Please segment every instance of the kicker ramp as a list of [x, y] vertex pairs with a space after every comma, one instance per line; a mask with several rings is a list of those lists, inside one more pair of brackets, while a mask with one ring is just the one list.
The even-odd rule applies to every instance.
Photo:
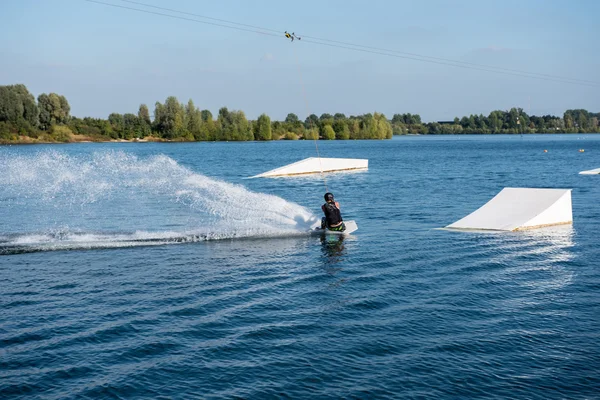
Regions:
[[547, 189], [525, 188], [505, 188], [487, 203], [472, 213], [458, 221], [445, 227], [446, 229], [461, 230], [479, 230], [512, 231], [526, 230], [557, 225], [572, 224], [572, 214], [571, 189]]
[[584, 171], [582, 171], [578, 174], [589, 175], [595, 175], [600, 174], [600, 168], [596, 169]]
[[300, 161], [253, 176], [250, 178], [273, 177], [312, 174], [324, 172], [351, 171], [368, 170], [368, 160], [364, 159], [327, 158], [321, 158], [311, 157]]

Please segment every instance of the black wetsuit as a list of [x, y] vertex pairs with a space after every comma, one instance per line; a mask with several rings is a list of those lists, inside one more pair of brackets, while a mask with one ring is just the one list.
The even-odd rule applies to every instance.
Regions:
[[340, 210], [336, 206], [333, 202], [329, 202], [324, 204], [322, 208], [325, 214], [325, 220], [327, 228], [331, 230], [339, 230], [341, 231], [345, 229], [345, 225], [344, 225]]

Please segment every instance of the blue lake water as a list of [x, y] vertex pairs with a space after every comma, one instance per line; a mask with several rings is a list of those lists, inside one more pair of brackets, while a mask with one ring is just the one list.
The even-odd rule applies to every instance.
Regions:
[[[337, 398], [474, 398], [585, 399], [600, 398], [600, 176], [577, 175], [579, 171], [600, 167], [600, 135], [402, 137], [387, 141], [319, 141], [321, 157], [369, 158], [369, 171], [297, 178], [245, 179], [245, 178], [316, 154], [314, 142], [228, 143], [121, 143], [18, 146], [0, 146], [0, 398], [4, 399]], [[461, 233], [436, 230], [471, 213], [505, 187], [572, 188], [574, 226], [519, 233]], [[360, 229], [347, 239], [311, 237], [304, 232], [319, 217], [325, 187], [339, 200], [344, 218], [356, 220]]]

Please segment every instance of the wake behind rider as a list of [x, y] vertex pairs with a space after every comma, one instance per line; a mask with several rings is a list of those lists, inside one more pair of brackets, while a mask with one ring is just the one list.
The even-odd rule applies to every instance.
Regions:
[[324, 196], [326, 203], [322, 205], [322, 209], [325, 215], [322, 219], [321, 227], [322, 229], [326, 228], [332, 231], [344, 231], [346, 228], [341, 215], [339, 203], [334, 200], [333, 194], [328, 192]]

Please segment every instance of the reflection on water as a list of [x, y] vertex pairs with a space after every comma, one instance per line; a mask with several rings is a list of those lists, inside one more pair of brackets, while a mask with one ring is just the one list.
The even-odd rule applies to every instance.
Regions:
[[574, 235], [574, 230], [572, 226], [558, 226], [528, 231], [514, 232], [498, 235], [494, 235], [493, 243], [499, 252], [496, 255], [496, 261], [507, 262], [520, 258], [534, 256], [541, 262], [548, 263], [566, 262], [573, 259], [574, 254], [571, 250], [574, 245], [573, 239]]
[[526, 237], [529, 242], [530, 240], [529, 248], [522, 251], [519, 257], [526, 257], [535, 256], [538, 261], [527, 265], [520, 265], [518, 269], [521, 273], [527, 271], [544, 271], [546, 274], [545, 278], [534, 281], [528, 281], [527, 284], [540, 290], [553, 290], [562, 289], [573, 282], [575, 271], [571, 263], [576, 257], [576, 255], [573, 250], [575, 246], [573, 239], [574, 235], [574, 229], [570, 226], [560, 226], [529, 232]]
[[[231, 192], [228, 182], [239, 184], [242, 177], [274, 167], [304, 158], [312, 143], [277, 141], [269, 143], [130, 143], [17, 146], [1, 148], [0, 167], [0, 243], [46, 241], [59, 245], [66, 241], [119, 242], [123, 240], [171, 240], [179, 244], [86, 251], [53, 252], [0, 256], [0, 355], [0, 398], [77, 398], [453, 398], [477, 397], [549, 399], [597, 398], [600, 348], [597, 344], [600, 277], [597, 233], [600, 229], [600, 185], [576, 173], [585, 168], [575, 136], [526, 135], [522, 138], [489, 136], [403, 138], [386, 141], [326, 141], [324, 152], [375, 161], [367, 173], [327, 175], [327, 185], [342, 201], [344, 218], [360, 221], [360, 231], [346, 237], [310, 235], [297, 224], [297, 216], [319, 217], [323, 183], [318, 175], [312, 178], [248, 180]], [[430, 230], [489, 200], [490, 194], [507, 185], [518, 187], [572, 187], [575, 226], [521, 232], [493, 233]], [[265, 236], [286, 228], [278, 237], [241, 238], [247, 230], [265, 226]], [[189, 243], [201, 232], [232, 233], [219, 240]], [[62, 149], [68, 158], [36, 156], [39, 149]], [[600, 150], [600, 134], [586, 142], [586, 156]], [[451, 201], [458, 191], [468, 192], [463, 204]], [[116, 148], [137, 158], [113, 155]], [[2, 180], [17, 178], [22, 182], [2, 185]], [[292, 204], [311, 205], [309, 213]]]
[[574, 246], [573, 238], [575, 234], [575, 231], [572, 225], [558, 225], [560, 226], [547, 227], [529, 231], [525, 231], [521, 232], [530, 240], [540, 242], [546, 242], [554, 247], [569, 248]]
[[497, 265], [504, 265], [504, 268], [494, 273], [493, 281], [516, 288], [521, 288], [518, 295], [504, 301], [505, 307], [519, 309], [534, 307], [542, 307], [551, 303], [564, 301], [564, 289], [572, 284], [576, 273], [574, 261], [576, 257], [574, 240], [575, 232], [571, 226], [561, 226], [523, 232], [516, 232], [488, 237], [489, 243], [494, 250], [489, 254], [491, 263]]
[[342, 235], [322, 235], [320, 241], [321, 239], [321, 247], [323, 254], [323, 258], [325, 261], [325, 266], [332, 266], [338, 263], [343, 260], [343, 256], [346, 254], [346, 250], [344, 244], [345, 237]]

